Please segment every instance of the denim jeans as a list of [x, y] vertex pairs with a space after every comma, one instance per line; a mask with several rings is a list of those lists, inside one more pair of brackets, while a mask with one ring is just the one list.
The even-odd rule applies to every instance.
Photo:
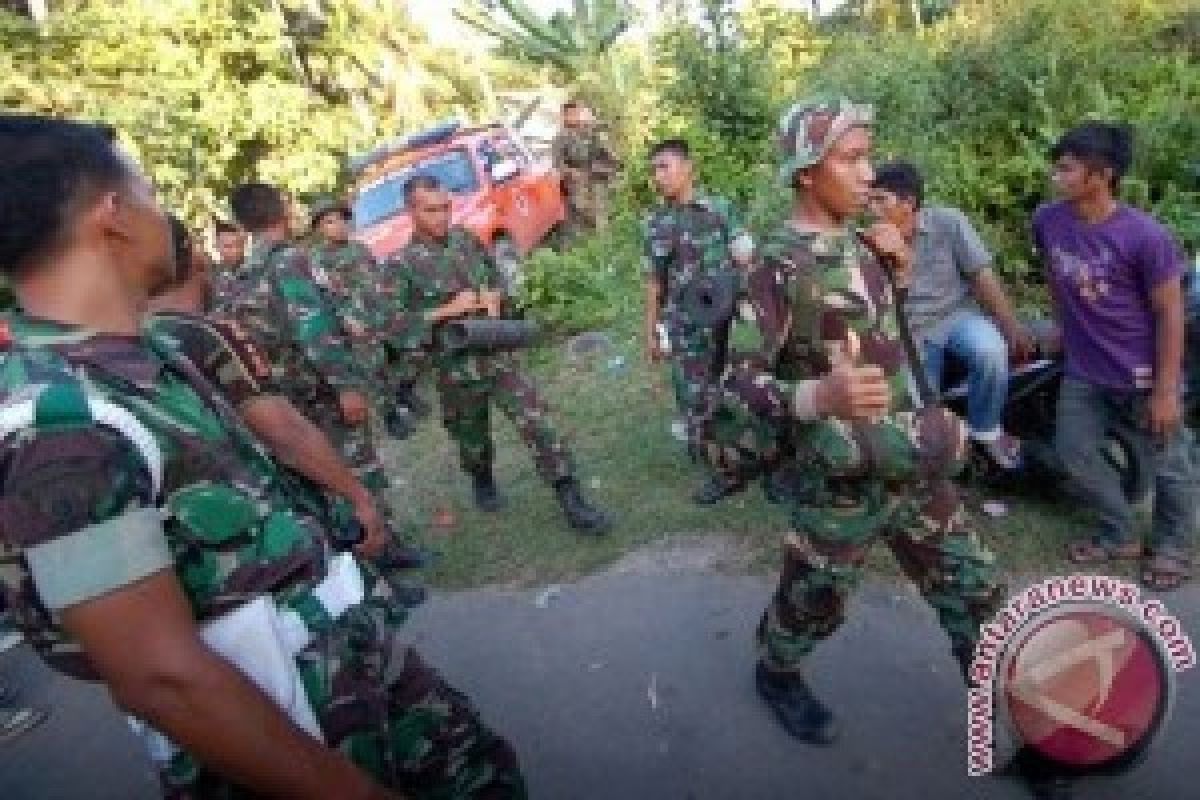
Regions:
[[967, 423], [971, 433], [984, 434], [995, 432], [1000, 429], [1008, 389], [1009, 371], [1007, 344], [994, 323], [983, 314], [974, 313], [964, 316], [951, 327], [943, 342], [925, 342], [923, 346], [926, 370], [933, 386], [939, 386], [946, 352], [950, 352], [966, 364], [968, 372]]
[[1121, 391], [1065, 377], [1061, 388], [1057, 412], [1055, 446], [1077, 491], [1082, 495], [1083, 505], [1094, 513], [1098, 527], [1092, 536], [1096, 542], [1108, 547], [1134, 540], [1134, 504], [1138, 498], [1126, 495], [1119, 472], [1104, 454], [1105, 441], [1115, 433], [1130, 444], [1138, 467], [1137, 487], [1154, 486], [1153, 518], [1149, 546], [1152, 551], [1189, 557], [1196, 523], [1197, 478], [1195, 440], [1191, 430], [1183, 426], [1161, 443], [1147, 429], [1149, 392], [1133, 390]]

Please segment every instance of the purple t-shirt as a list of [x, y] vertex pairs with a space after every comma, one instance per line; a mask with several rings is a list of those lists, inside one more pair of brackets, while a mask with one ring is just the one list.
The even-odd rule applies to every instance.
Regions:
[[1152, 389], [1156, 347], [1151, 291], [1163, 281], [1181, 276], [1185, 260], [1182, 250], [1167, 229], [1144, 212], [1122, 204], [1105, 220], [1094, 225], [1081, 221], [1070, 206], [1061, 201], [1039, 207], [1032, 220], [1033, 239], [1047, 270], [1047, 279], [1056, 299], [1068, 377], [1116, 389]]

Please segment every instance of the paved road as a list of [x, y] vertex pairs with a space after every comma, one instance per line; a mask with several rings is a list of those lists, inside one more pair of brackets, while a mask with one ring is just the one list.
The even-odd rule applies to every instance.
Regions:
[[[751, 682], [751, 630], [771, 585], [763, 578], [722, 575], [693, 565], [678, 569], [646, 559], [554, 590], [485, 590], [439, 595], [418, 613], [409, 630], [421, 649], [454, 682], [474, 697], [488, 720], [514, 740], [529, 778], [532, 797], [556, 800], [748, 800], [801, 797], [906, 800], [978, 798], [1021, 800], [1026, 794], [1013, 782], [965, 777], [963, 689], [932, 615], [906, 586], [869, 584], [856, 599], [849, 622], [814, 658], [814, 682], [842, 719], [842, 740], [831, 750], [810, 749], [785, 736], [756, 699]], [[0, 798], [146, 798], [154, 796], [152, 774], [103, 692], [50, 675], [22, 647], [0, 657], [0, 674], [22, 685], [27, 697], [54, 708], [53, 724], [0, 749]], [[1098, 800], [1183, 800], [1200, 797], [1187, 775], [1200, 740], [1200, 670], [1181, 675], [1180, 691], [1168, 737], [1141, 767], [1122, 778], [1084, 783], [1078, 796]], [[1173, 610], [1200, 639], [1200, 589], [1194, 587], [1167, 597]]]

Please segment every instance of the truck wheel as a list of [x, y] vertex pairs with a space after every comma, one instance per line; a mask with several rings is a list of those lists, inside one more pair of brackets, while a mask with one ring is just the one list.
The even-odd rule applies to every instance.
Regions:
[[512, 296], [520, 284], [520, 257], [515, 245], [507, 236], [499, 236], [493, 241], [492, 255], [498, 269], [505, 293]]

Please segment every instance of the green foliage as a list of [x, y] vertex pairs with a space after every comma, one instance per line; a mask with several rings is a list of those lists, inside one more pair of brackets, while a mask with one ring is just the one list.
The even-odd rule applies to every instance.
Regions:
[[1048, 198], [1047, 151], [1066, 129], [1086, 119], [1128, 119], [1137, 131], [1137, 162], [1124, 188], [1127, 201], [1152, 210], [1169, 223], [1191, 249], [1200, 246], [1200, 199], [1197, 173], [1200, 120], [1194, 110], [1200, 100], [1200, 49], [1184, 24], [1187, 0], [995, 0], [966, 5], [920, 37], [905, 33], [841, 36], [821, 65], [802, 81], [808, 87], [837, 90], [877, 104], [877, 152], [916, 161], [928, 175], [932, 199], [962, 207], [979, 223], [999, 256], [999, 268], [1027, 302], [1041, 299], [1040, 268], [1031, 263], [1026, 229], [1031, 212]]
[[70, 0], [52, 5], [49, 17], [37, 27], [26, 18], [0, 10], [0, 107], [108, 121], [155, 180], [167, 204], [197, 223], [220, 211], [229, 187], [247, 179], [270, 180], [303, 195], [331, 187], [337, 182], [344, 154], [367, 148], [383, 136], [443, 115], [451, 108], [478, 104], [478, 79], [462, 67], [462, 59], [431, 45], [400, 4], [374, 0], [328, 0], [304, 5], [311, 13], [301, 13], [275, 0]]
[[640, 272], [642, 247], [639, 221], [631, 212], [615, 215], [607, 230], [578, 241], [560, 253], [546, 248], [536, 251], [524, 262], [518, 301], [528, 309], [530, 314], [552, 330], [569, 333], [606, 327], [637, 314], [641, 307]]

